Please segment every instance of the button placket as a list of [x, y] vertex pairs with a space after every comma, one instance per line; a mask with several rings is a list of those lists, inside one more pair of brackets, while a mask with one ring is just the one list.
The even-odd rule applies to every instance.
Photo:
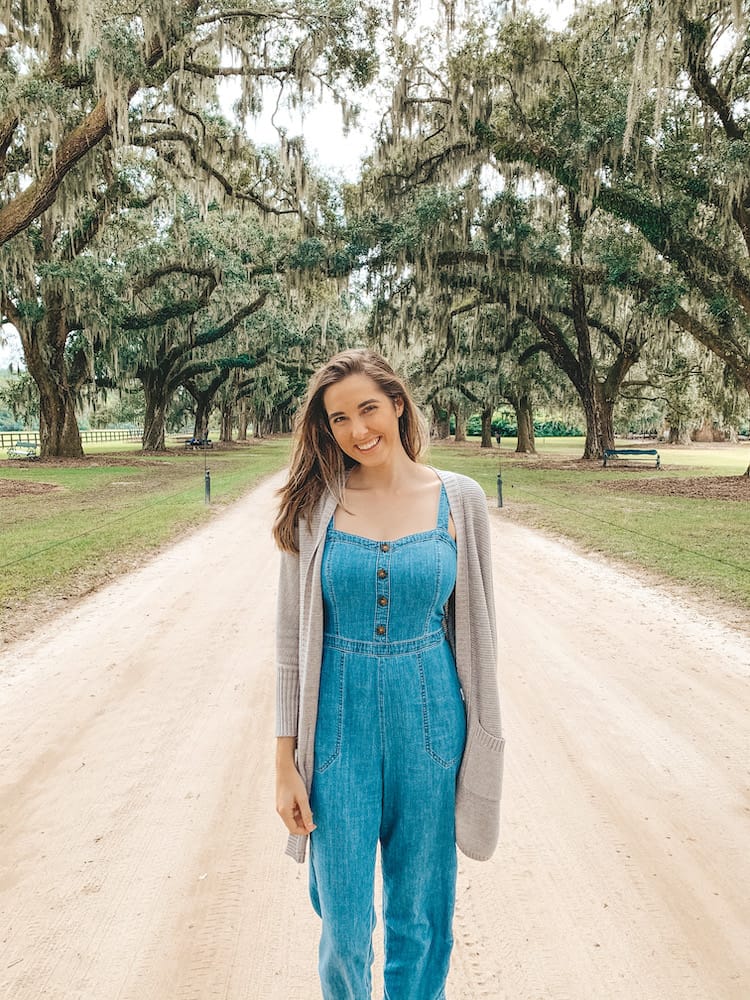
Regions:
[[376, 603], [374, 621], [374, 628], [375, 636], [385, 640], [387, 635], [389, 596], [390, 544], [383, 542], [379, 546], [376, 568]]

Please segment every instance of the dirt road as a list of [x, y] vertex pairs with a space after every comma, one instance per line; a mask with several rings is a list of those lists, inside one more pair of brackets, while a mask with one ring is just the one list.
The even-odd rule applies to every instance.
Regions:
[[[306, 900], [306, 871], [281, 855], [284, 838], [272, 805], [273, 628], [276, 557], [268, 534], [275, 481], [268, 481], [204, 530], [52, 621], [31, 640], [6, 647], [0, 657], [0, 999], [7, 1000], [311, 1000], [319, 996], [315, 975], [317, 922]], [[503, 512], [493, 511], [502, 678], [508, 748], [502, 846], [490, 864], [461, 863], [449, 1000], [745, 1000], [750, 994], [750, 637], [697, 614], [667, 594], [509, 522]]]

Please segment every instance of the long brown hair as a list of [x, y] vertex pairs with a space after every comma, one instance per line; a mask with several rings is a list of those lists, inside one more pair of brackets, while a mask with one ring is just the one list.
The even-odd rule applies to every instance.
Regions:
[[326, 488], [342, 503], [347, 471], [358, 463], [344, 454], [332, 435], [323, 402], [323, 395], [328, 388], [350, 375], [359, 374], [367, 376], [375, 382], [381, 391], [395, 402], [401, 399], [404, 408], [398, 421], [401, 441], [408, 457], [417, 462], [426, 442], [424, 422], [403, 381], [393, 370], [384, 358], [369, 349], [351, 349], [335, 355], [312, 375], [305, 400], [295, 419], [295, 434], [288, 480], [279, 492], [281, 497], [278, 515], [273, 528], [274, 538], [280, 549], [291, 552], [299, 552], [298, 533], [300, 520], [307, 518]]

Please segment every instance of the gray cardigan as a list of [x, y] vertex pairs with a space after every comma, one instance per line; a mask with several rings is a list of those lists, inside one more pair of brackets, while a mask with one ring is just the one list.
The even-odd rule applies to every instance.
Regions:
[[[456, 530], [457, 554], [457, 582], [449, 604], [449, 630], [467, 714], [467, 740], [457, 781], [456, 814], [456, 840], [463, 854], [478, 861], [490, 858], [498, 841], [504, 746], [497, 683], [497, 662], [489, 520], [486, 496], [478, 484], [464, 475], [436, 470], [445, 485]], [[323, 607], [321, 583], [321, 563], [326, 530], [337, 505], [336, 497], [325, 492], [308, 523], [302, 525], [299, 532], [299, 555], [282, 551], [277, 614], [277, 736], [297, 737], [297, 767], [309, 793], [311, 787], [323, 637]], [[304, 861], [307, 837], [290, 835], [286, 853], [299, 862]]]

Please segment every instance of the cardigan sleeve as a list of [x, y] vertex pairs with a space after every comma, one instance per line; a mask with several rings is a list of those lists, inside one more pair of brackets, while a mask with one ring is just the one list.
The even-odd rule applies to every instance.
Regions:
[[467, 703], [467, 740], [457, 782], [456, 813], [456, 836], [458, 845], [464, 854], [477, 860], [486, 860], [491, 856], [498, 842], [505, 740], [503, 735], [497, 678], [497, 645], [490, 537], [491, 533], [487, 500], [482, 488], [470, 480], [464, 482], [463, 498], [464, 502], [466, 559], [465, 598], [461, 601], [464, 618], [461, 624], [471, 663], [471, 687]]
[[300, 554], [282, 551], [277, 602], [276, 628], [277, 717], [276, 722], [276, 736], [296, 736], [298, 727], [299, 699], [299, 672], [300, 574]]
[[487, 733], [498, 738], [502, 737], [502, 728], [497, 677], [497, 628], [495, 610], [491, 540], [491, 531], [486, 497], [482, 488], [475, 484], [468, 504], [471, 510], [472, 531], [469, 541], [471, 563], [478, 568], [478, 573], [473, 573], [470, 582], [472, 617], [471, 623], [472, 643], [475, 659], [474, 683], [478, 722]]

